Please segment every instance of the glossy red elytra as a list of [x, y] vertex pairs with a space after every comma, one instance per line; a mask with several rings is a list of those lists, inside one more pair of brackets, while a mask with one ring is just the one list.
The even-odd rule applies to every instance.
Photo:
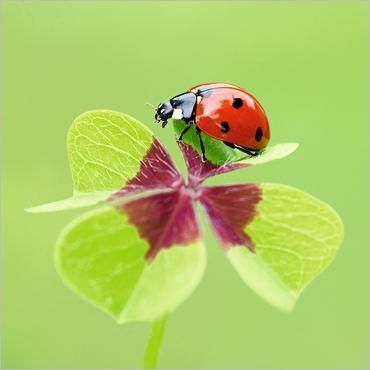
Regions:
[[268, 144], [270, 137], [270, 132], [268, 120], [263, 108], [256, 99], [242, 88], [230, 84], [220, 83], [208, 83], [195, 86], [184, 92], [160, 104], [156, 110], [155, 119], [165, 127], [169, 119], [180, 119], [184, 121], [186, 125], [179, 138], [180, 141], [192, 125], [196, 125], [196, 131], [200, 141], [203, 157], [205, 159], [205, 150], [201, 134], [201, 132], [213, 138], [221, 141], [231, 147], [242, 151], [252, 156], [258, 155]]

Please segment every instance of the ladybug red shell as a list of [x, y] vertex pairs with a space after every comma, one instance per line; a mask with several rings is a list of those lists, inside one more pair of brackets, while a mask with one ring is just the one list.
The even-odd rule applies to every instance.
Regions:
[[181, 119], [187, 124], [180, 136], [180, 140], [189, 128], [195, 124], [199, 136], [204, 158], [204, 147], [200, 134], [201, 132], [215, 139], [223, 141], [227, 145], [235, 148], [252, 155], [258, 155], [268, 144], [270, 137], [270, 132], [268, 120], [263, 108], [255, 98], [243, 89], [237, 86], [223, 83], [209, 83], [192, 87], [187, 92], [180, 94], [161, 104], [157, 108], [155, 117], [158, 122], [161, 122], [163, 127], [167, 124], [167, 120], [171, 118], [176, 119]]

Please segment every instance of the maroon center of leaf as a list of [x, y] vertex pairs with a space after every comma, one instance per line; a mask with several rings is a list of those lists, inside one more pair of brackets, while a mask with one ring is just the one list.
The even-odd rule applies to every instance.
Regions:
[[216, 165], [208, 161], [204, 162], [197, 152], [189, 145], [179, 140], [178, 142], [179, 147], [183, 155], [188, 169], [189, 175], [189, 182], [192, 186], [197, 185], [203, 182], [206, 178], [229, 172], [240, 168], [244, 168], [250, 166], [245, 163], [230, 163], [222, 165]]
[[149, 261], [153, 260], [161, 249], [176, 246], [186, 246], [198, 240], [200, 236], [199, 228], [193, 206], [194, 201], [200, 201], [204, 207], [212, 225], [222, 245], [226, 249], [234, 245], [243, 245], [253, 251], [254, 247], [253, 241], [244, 231], [246, 227], [253, 219], [256, 214], [256, 206], [262, 198], [260, 187], [256, 184], [206, 187], [200, 185], [206, 178], [249, 166], [242, 163], [232, 163], [219, 166], [215, 165], [210, 162], [203, 162], [198, 153], [188, 145], [181, 142], [178, 143], [185, 159], [189, 174], [188, 182], [185, 182], [176, 168], [169, 155], [157, 139], [155, 139], [146, 156], [142, 160], [139, 172], [120, 190], [110, 197], [119, 198], [127, 194], [142, 192], [155, 189], [161, 189], [160, 193], [149, 195], [118, 205], [117, 209], [128, 215], [129, 222], [135, 225], [141, 237], [149, 243], [149, 249], [146, 256]]
[[232, 246], [239, 245], [243, 245], [254, 251], [255, 247], [250, 237], [246, 234], [245, 229], [248, 224], [252, 221], [256, 214], [256, 206], [262, 198], [262, 193], [260, 187], [255, 184], [247, 184], [245, 185], [239, 185], [203, 187], [199, 199], [205, 208], [211, 223], [219, 238], [222, 244], [226, 249]]
[[141, 237], [149, 243], [150, 248], [147, 254], [147, 259], [152, 260], [162, 248], [168, 248], [175, 245], [182, 246], [186, 245], [199, 239], [199, 229], [194, 211], [191, 197], [180, 190], [177, 190], [166, 193], [156, 194], [138, 199], [119, 206], [118, 208], [127, 214], [130, 222], [136, 226]]
[[127, 182], [125, 186], [114, 194], [113, 194], [111, 198], [117, 198], [130, 193], [142, 192], [155, 189], [175, 189], [182, 185], [184, 181], [174, 164], [171, 158], [158, 139], [154, 138], [153, 142], [146, 155], [142, 160], [138, 173], [131, 179]]

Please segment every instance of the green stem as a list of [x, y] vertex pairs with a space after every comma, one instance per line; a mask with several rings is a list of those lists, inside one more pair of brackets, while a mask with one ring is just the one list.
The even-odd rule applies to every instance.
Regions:
[[143, 369], [154, 369], [156, 368], [159, 352], [163, 337], [165, 327], [168, 319], [168, 315], [165, 315], [152, 323], [152, 327], [149, 339], [144, 353], [143, 360]]

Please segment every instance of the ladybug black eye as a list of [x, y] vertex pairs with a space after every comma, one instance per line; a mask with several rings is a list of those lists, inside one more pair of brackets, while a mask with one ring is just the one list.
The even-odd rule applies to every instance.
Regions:
[[220, 126], [220, 130], [224, 133], [228, 132], [230, 129], [229, 123], [225, 121], [221, 123]]
[[232, 106], [237, 109], [241, 108], [243, 104], [243, 100], [240, 98], [234, 98], [233, 101]]
[[262, 138], [263, 134], [263, 132], [261, 128], [262, 127], [258, 127], [255, 134], [255, 140], [259, 142]]

